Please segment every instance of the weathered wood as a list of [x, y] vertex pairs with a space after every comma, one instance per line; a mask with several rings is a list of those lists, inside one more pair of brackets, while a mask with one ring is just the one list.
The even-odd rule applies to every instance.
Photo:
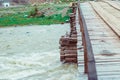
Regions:
[[[77, 37], [76, 24], [76, 20], [75, 22], [76, 18], [76, 14], [75, 16], [76, 12], [76, 7], [72, 6], [72, 11], [74, 12], [70, 14], [70, 34], [65, 36], [63, 36], [61, 37], [59, 42], [60, 46], [59, 48], [61, 49], [60, 54], [60, 60], [64, 63], [77, 63]], [[75, 5], [77, 4], [72, 4]]]
[[[82, 26], [81, 27], [83, 31], [82, 31], [84, 35], [83, 34], [84, 41], [84, 45], [85, 49], [83, 50], [85, 50], [85, 54], [88, 54], [84, 56], [86, 57], [84, 58], [88, 58], [86, 60], [88, 61], [85, 61], [87, 65], [86, 69], [88, 69], [88, 80], [98, 80], [97, 75], [95, 61], [94, 56], [91, 44], [88, 32], [86, 23], [85, 22], [85, 18], [84, 20], [83, 14], [81, 10], [81, 8], [79, 8], [78, 9], [80, 14], [79, 14], [81, 17], [81, 22]], [[80, 7], [80, 3], [78, 3], [78, 6]]]
[[65, 55], [64, 51], [60, 51], [60, 53], [61, 55]]
[[[89, 36], [91, 41], [94, 54], [96, 64], [98, 80], [100, 79], [101, 80], [107, 80], [105, 79], [111, 80], [109, 79], [119, 80], [119, 78], [120, 77], [116, 76], [120, 74], [119, 72], [119, 68], [120, 64], [119, 66], [120, 61], [116, 59], [119, 59], [120, 45], [120, 41], [118, 37], [116, 35], [108, 26], [105, 22], [98, 14], [101, 14], [99, 13], [96, 14], [96, 13], [89, 3], [90, 2], [85, 2], [87, 3], [81, 3], [82, 5], [81, 4], [81, 9], [83, 13], [83, 15], [85, 19], [86, 25], [87, 23], [87, 28], [89, 32]], [[120, 19], [119, 14], [120, 12], [109, 5], [100, 1], [98, 2], [94, 2], [98, 5], [102, 8], [103, 8], [103, 10], [109, 13], [115, 17], [117, 17], [118, 21]], [[80, 73], [84, 72], [84, 70], [81, 70], [82, 66], [84, 66], [84, 59], [83, 55], [79, 55], [78, 58], [79, 67], [78, 68]], [[87, 76], [79, 75], [81, 76], [80, 79], [85, 78], [87, 78]], [[112, 19], [110, 15], [109, 18], [110, 19]], [[120, 24], [120, 23], [116, 23], [119, 24]], [[99, 9], [98, 7], [97, 9]], [[116, 22], [118, 22], [117, 20]], [[104, 14], [103, 15], [104, 17]]]
[[76, 45], [74, 46], [67, 46], [61, 47], [59, 48], [63, 51], [64, 50], [77, 50], [77, 46]]
[[67, 54], [77, 54], [77, 50], [64, 50], [64, 53]]
[[92, 2], [90, 2], [90, 3], [95, 11], [97, 12], [95, 13], [99, 13], [98, 14], [105, 22], [117, 35], [119, 38], [120, 36], [120, 26], [119, 28], [120, 24], [117, 23], [120, 23], [120, 20], [119, 20], [115, 17], [109, 13], [104, 10], [103, 8], [98, 5], [98, 3]]
[[71, 46], [69, 45], [73, 46], [76, 45], [77, 41], [77, 38], [75, 38], [69, 37], [71, 38], [66, 37], [65, 38], [61, 38], [59, 42], [61, 45], [62, 46]]
[[65, 63], [77, 63], [77, 59], [75, 58], [65, 58]]
[[64, 62], [65, 58], [64, 56], [60, 56], [60, 61], [63, 62]]
[[110, 1], [102, 0], [107, 3], [111, 6], [119, 11], [120, 11], [120, 6], [113, 2], [114, 1]]
[[77, 54], [64, 54], [66, 55], [61, 55], [61, 57], [68, 58], [77, 58]]

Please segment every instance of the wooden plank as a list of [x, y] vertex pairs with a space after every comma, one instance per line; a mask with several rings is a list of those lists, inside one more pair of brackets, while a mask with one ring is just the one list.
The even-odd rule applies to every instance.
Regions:
[[107, 3], [111, 6], [120, 11], [120, 6], [113, 1], [110, 1], [102, 0]]
[[82, 26], [81, 26], [83, 29], [82, 28], [83, 32], [84, 43], [85, 41], [84, 45], [85, 49], [84, 48], [85, 51], [85, 55], [87, 52], [87, 57], [84, 58], [87, 58], [88, 74], [88, 80], [97, 80], [97, 75], [95, 61], [94, 56], [91, 44], [88, 32], [86, 23], [85, 22], [85, 18], [84, 20], [83, 14], [80, 7], [80, 5], [78, 2], [79, 6], [78, 4], [79, 7], [78, 10], [80, 14], [79, 14], [81, 17]]
[[[89, 31], [89, 34], [94, 34], [94, 36], [90, 35], [91, 42], [95, 44], [96, 45], [92, 45], [94, 54], [95, 54], [96, 68], [97, 68], [98, 78], [99, 80], [119, 80], [118, 76], [117, 79], [116, 77], [118, 74], [119, 76], [119, 73], [115, 73], [115, 74], [111, 76], [112, 72], [108, 74], [107, 71], [109, 72], [111, 71], [116, 72], [116, 70], [119, 70], [119, 65], [120, 67], [119, 63], [120, 63], [119, 59], [120, 55], [119, 56], [120, 48], [120, 41], [119, 39], [109, 27], [104, 22], [94, 11], [91, 7], [90, 4], [86, 3], [85, 3], [81, 6], [82, 8], [83, 14], [88, 17], [90, 16], [89, 20], [87, 19], [85, 19], [86, 23], [88, 27], [87, 28], [92, 31]], [[106, 78], [101, 77], [101, 75], [104, 75]], [[112, 78], [110, 79], [108, 78], [109, 75]], [[100, 35], [103, 34], [103, 36]], [[104, 41], [101, 41], [102, 39]], [[97, 34], [100, 33], [102, 34]], [[98, 3], [97, 1], [96, 3]], [[100, 41], [98, 41], [99, 39]], [[81, 63], [80, 65], [82, 65]], [[88, 22], [90, 23], [87, 23]], [[101, 33], [102, 32], [104, 33]]]
[[104, 21], [117, 35], [120, 39], [120, 23], [119, 25], [120, 21], [120, 20], [119, 20], [109, 13], [105, 11], [102, 7], [100, 7], [98, 3], [94, 2], [90, 2], [90, 4], [91, 4], [93, 8], [96, 12]]

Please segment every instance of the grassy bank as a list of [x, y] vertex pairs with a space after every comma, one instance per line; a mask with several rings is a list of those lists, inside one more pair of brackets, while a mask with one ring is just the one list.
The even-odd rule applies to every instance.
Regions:
[[[8, 8], [1, 8], [0, 11], [0, 27], [6, 26], [10, 26], [25, 25], [45, 25], [54, 24], [65, 23], [67, 19], [68, 21], [69, 19], [69, 15], [70, 11], [69, 8], [69, 4], [41, 4], [43, 5], [34, 6], [30, 6], [30, 5], [18, 7]], [[31, 13], [34, 13], [34, 9], [36, 8], [36, 6], [39, 12], [43, 12], [44, 13], [43, 16], [39, 15], [35, 16], [30, 16]]]

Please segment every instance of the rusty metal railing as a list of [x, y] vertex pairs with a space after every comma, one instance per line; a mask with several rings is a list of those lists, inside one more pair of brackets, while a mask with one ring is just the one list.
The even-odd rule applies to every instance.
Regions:
[[92, 48], [91, 43], [88, 32], [86, 23], [84, 18], [83, 15], [82, 11], [80, 7], [80, 1], [78, 1], [78, 9], [79, 19], [80, 27], [82, 34], [82, 43], [84, 47], [84, 71], [87, 75], [88, 73], [88, 80], [98, 80], [97, 75], [96, 67], [95, 60]]

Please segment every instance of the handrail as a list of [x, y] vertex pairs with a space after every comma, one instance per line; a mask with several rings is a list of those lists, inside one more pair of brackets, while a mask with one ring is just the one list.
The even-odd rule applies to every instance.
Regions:
[[84, 49], [84, 63], [85, 67], [84, 65], [85, 73], [89, 74], [88, 75], [88, 80], [98, 80], [97, 75], [96, 67], [95, 60], [92, 47], [88, 32], [86, 23], [84, 18], [83, 15], [82, 11], [80, 7], [80, 1], [78, 1], [78, 6], [79, 20], [81, 30], [82, 34], [82, 38]]

